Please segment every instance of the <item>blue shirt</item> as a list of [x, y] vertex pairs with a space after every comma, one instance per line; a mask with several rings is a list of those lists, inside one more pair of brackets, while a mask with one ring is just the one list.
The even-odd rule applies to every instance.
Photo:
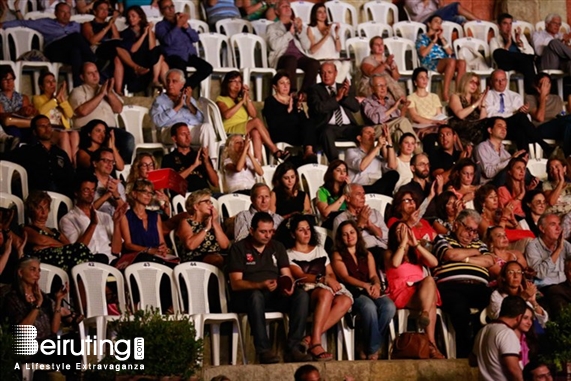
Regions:
[[74, 33], [80, 33], [80, 24], [72, 21], [65, 25], [60, 24], [56, 19], [46, 18], [42, 18], [37, 20], [16, 20], [4, 22], [2, 25], [3, 29], [6, 29], [14, 27], [27, 27], [37, 31], [43, 35], [46, 47], [52, 43]]
[[195, 100], [191, 97], [191, 102], [197, 109], [197, 114], [192, 114], [185, 104], [178, 112], [173, 109], [175, 103], [165, 94], [161, 94], [154, 100], [151, 110], [151, 116], [154, 123], [158, 128], [169, 127], [179, 122], [183, 122], [190, 126], [202, 125], [203, 121], [203, 114], [198, 108]]
[[199, 36], [197, 32], [190, 27], [184, 28], [177, 27], [176, 23], [171, 23], [165, 19], [164, 19], [155, 26], [155, 32], [163, 52], [167, 56], [177, 56], [186, 61], [190, 55], [197, 55], [197, 51], [193, 44], [199, 41]]

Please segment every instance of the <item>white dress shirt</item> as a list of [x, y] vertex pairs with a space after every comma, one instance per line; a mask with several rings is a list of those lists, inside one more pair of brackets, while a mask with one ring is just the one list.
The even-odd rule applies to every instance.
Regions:
[[[521, 96], [517, 93], [507, 89], [501, 93], [494, 90], [490, 90], [487, 95], [485, 101], [488, 117], [500, 117], [509, 118], [519, 110], [523, 105], [523, 100]], [[503, 112], [500, 112], [501, 99], [500, 94], [504, 94], [504, 108]]]
[[533, 46], [537, 55], [541, 56], [545, 47], [548, 45], [551, 40], [555, 38], [558, 39], [562, 39], [563, 35], [559, 33], [554, 36], [544, 30], [534, 32], [532, 36], [532, 40]]
[[[505, 49], [505, 44], [502, 37], [498, 33], [498, 35], [493, 37], [490, 41], [490, 52], [492, 55], [495, 50], [500, 48]], [[524, 34], [521, 34], [520, 38], [523, 46], [517, 46], [521, 53], [534, 55], [534, 51], [532, 47], [527, 40]], [[512, 37], [512, 43], [516, 44], [515, 43], [515, 39], [516, 38]]]
[[[342, 121], [342, 125], [348, 125], [352, 124], [344, 109], [340, 104], [339, 108], [341, 112], [343, 123]], [[336, 93], [337, 95], [338, 91], [335, 84], [334, 86], [326, 86], [327, 91], [334, 96], [331, 92], [331, 88], [332, 88], [335, 95]], [[335, 112], [334, 112], [331, 118], [328, 123], [330, 125], [336, 125]]]

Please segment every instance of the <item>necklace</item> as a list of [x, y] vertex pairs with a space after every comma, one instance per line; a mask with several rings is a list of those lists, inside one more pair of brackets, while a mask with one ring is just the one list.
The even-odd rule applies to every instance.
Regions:
[[35, 297], [33, 293], [31, 294], [29, 293], [25, 293], [25, 296], [28, 301], [31, 302], [35, 301]]

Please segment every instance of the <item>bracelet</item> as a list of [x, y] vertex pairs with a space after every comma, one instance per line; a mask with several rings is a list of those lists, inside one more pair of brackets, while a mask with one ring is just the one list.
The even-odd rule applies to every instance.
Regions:
[[473, 104], [472, 106], [471, 104], [472, 109], [474, 109], [475, 110], [477, 106], [475, 105], [477, 104]]
[[385, 146], [387, 149], [393, 148], [393, 146], [388, 144]]
[[416, 247], [420, 246], [420, 242], [417, 241], [416, 245], [413, 246]]
[[445, 44], [447, 45], [443, 46], [443, 49], [447, 49], [450, 48], [450, 44]]
[[37, 310], [41, 310], [41, 305], [33, 305], [33, 307]]

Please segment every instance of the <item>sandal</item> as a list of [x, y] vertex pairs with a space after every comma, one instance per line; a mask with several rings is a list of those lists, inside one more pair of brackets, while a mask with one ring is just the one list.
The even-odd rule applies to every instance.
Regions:
[[419, 313], [417, 322], [419, 327], [419, 328], [424, 329], [430, 324], [430, 319], [427, 311], [423, 311]]
[[282, 162], [284, 162], [290, 158], [291, 154], [289, 151], [285, 151], [279, 150], [273, 153], [273, 157], [277, 160], [282, 160]]
[[318, 347], [323, 349], [320, 343], [318, 343], [308, 348], [308, 353], [312, 356], [314, 361], [329, 361], [333, 359], [333, 354], [329, 353], [324, 350], [317, 354], [313, 354], [312, 350]]

